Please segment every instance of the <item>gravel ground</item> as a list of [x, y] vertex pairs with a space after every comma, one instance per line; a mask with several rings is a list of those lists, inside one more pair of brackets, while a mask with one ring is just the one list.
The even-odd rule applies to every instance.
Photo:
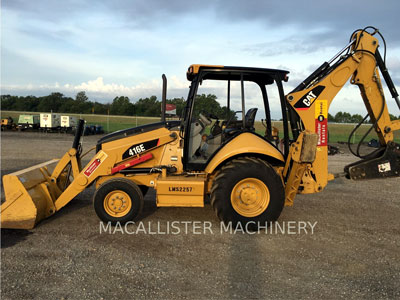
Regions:
[[[156, 208], [154, 190], [146, 194], [144, 213], [140, 223], [128, 226], [128, 232], [100, 232], [100, 224], [91, 204], [92, 188], [86, 190], [54, 216], [42, 222], [33, 230], [1, 230], [1, 299], [103, 299], [154, 298], [162, 299], [187, 298], [203, 299], [207, 298], [265, 298], [280, 299], [317, 298], [400, 298], [400, 228], [400, 179], [354, 182], [340, 178], [330, 183], [322, 193], [310, 195], [297, 195], [294, 206], [285, 208], [278, 223], [284, 230], [261, 231], [255, 234], [220, 232], [220, 224], [209, 204], [204, 208]], [[72, 135], [4, 132], [1, 137], [1, 172], [5, 174], [63, 155], [72, 143]], [[346, 152], [330, 157], [330, 172], [341, 172], [344, 165], [355, 160]], [[180, 221], [171, 234], [153, 234], [159, 225], [164, 233], [174, 221]], [[84, 146], [87, 149], [95, 144], [98, 137], [85, 137]], [[308, 226], [298, 233], [298, 221]], [[197, 221], [200, 229], [184, 221]], [[289, 229], [287, 224], [294, 224], [294, 229]], [[313, 232], [308, 224], [314, 224]]]

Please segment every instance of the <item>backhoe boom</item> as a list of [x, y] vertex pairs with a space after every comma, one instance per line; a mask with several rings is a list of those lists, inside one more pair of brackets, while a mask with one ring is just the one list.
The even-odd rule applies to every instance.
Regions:
[[351, 84], [358, 86], [369, 117], [378, 136], [381, 148], [365, 158], [359, 154], [359, 146], [356, 154], [364, 159], [345, 168], [348, 178], [355, 179], [361, 179], [399, 176], [400, 166], [400, 160], [399, 145], [394, 142], [393, 132], [400, 129], [400, 120], [391, 121], [384, 94], [379, 73], [380, 69], [392, 95], [399, 107], [398, 94], [378, 50], [378, 40], [371, 34], [363, 29], [354, 33], [349, 44], [334, 57], [330, 62], [326, 62], [290, 93], [286, 97], [290, 106], [289, 111], [292, 118], [291, 122], [294, 138], [300, 139], [299, 133], [305, 130], [316, 132], [319, 136], [315, 161], [305, 168], [299, 193], [314, 193], [322, 190], [333, 176], [328, 173], [328, 114], [329, 108], [335, 96], [349, 80]]

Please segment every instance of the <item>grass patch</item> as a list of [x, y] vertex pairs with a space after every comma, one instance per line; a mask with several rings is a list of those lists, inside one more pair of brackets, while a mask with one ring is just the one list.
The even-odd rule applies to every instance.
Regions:
[[[332, 143], [341, 142], [347, 142], [351, 131], [355, 128], [356, 124], [346, 124], [332, 123], [328, 123], [328, 141]], [[372, 124], [363, 124], [355, 133], [351, 139], [351, 143], [358, 143], [362, 138], [364, 134], [368, 131]], [[256, 132], [262, 135], [265, 133], [265, 128], [261, 122], [256, 122], [255, 125]], [[283, 122], [272, 122], [273, 126], [279, 129], [279, 137], [283, 138]], [[378, 136], [373, 129], [363, 141], [368, 142], [372, 139], [378, 139]], [[394, 132], [395, 141], [400, 144], [400, 131], [396, 131], [398, 132]]]
[[[154, 117], [126, 116], [122, 116], [85, 114], [59, 114], [62, 115], [66, 115], [73, 116], [84, 119], [87, 125], [100, 125], [104, 127], [105, 132], [112, 132], [123, 129], [130, 128], [142, 125], [154, 123], [160, 121], [160, 118]], [[6, 118], [10, 116], [14, 119], [14, 122], [18, 122], [19, 115], [24, 114], [38, 114], [39, 116], [40, 112], [27, 112], [5, 111], [1, 111], [1, 118]]]

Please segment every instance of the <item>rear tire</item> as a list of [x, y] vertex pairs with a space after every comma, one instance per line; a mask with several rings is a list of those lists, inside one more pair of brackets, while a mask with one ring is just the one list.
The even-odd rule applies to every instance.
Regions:
[[276, 221], [280, 215], [284, 206], [284, 188], [281, 179], [270, 164], [260, 159], [251, 157], [243, 157], [232, 160], [222, 167], [215, 179], [211, 191], [211, 203], [214, 210], [220, 220], [227, 224], [231, 221], [233, 226], [237, 226], [240, 221], [243, 228], [257, 229], [259, 225], [265, 226], [270, 222]]
[[143, 195], [138, 185], [129, 180], [121, 178], [113, 179], [107, 181], [98, 188], [95, 193], [93, 198], [94, 200], [94, 208], [97, 215], [103, 222], [110, 222], [113, 226], [118, 222], [122, 224], [133, 220], [139, 216], [143, 207]]

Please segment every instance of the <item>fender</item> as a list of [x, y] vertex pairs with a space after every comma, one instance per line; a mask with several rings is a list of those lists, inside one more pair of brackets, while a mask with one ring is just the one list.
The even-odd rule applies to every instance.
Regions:
[[217, 167], [230, 158], [240, 154], [253, 153], [271, 157], [277, 160], [282, 162], [284, 165], [284, 157], [282, 153], [271, 144], [254, 133], [244, 132], [234, 138], [221, 148], [214, 156], [208, 164], [205, 170], [206, 174], [211, 174]]

